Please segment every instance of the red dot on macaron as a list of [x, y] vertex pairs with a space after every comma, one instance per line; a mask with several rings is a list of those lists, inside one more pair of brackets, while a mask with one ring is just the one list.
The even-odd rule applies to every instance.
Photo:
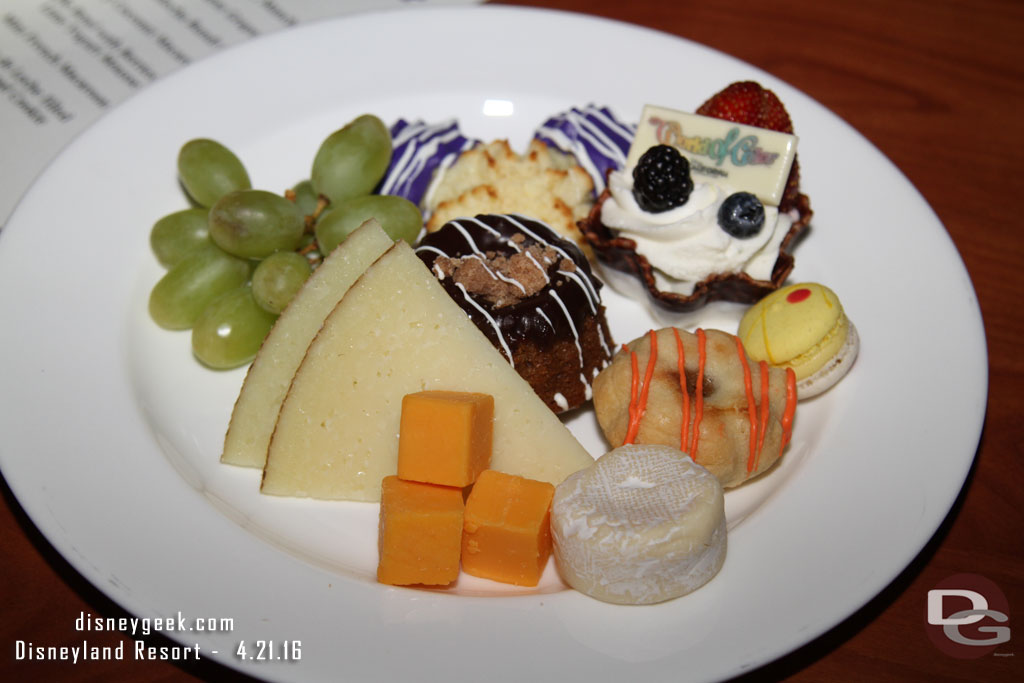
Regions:
[[810, 297], [811, 291], [806, 288], [800, 288], [794, 290], [787, 295], [786, 300], [791, 303], [798, 303], [805, 300]]

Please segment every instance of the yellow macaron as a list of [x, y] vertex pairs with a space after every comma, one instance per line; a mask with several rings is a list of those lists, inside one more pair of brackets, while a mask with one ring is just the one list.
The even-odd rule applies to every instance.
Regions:
[[859, 350], [859, 338], [855, 327], [847, 317], [837, 295], [826, 286], [815, 283], [798, 283], [777, 290], [754, 305], [746, 312], [740, 323], [738, 334], [751, 358], [757, 361], [763, 360], [772, 365], [792, 368], [797, 380], [798, 396], [803, 399], [822, 393], [841, 379], [851, 367]]

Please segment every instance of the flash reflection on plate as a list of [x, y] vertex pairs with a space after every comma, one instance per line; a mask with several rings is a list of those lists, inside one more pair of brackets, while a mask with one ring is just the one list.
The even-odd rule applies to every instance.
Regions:
[[488, 99], [483, 102], [482, 112], [485, 116], [494, 117], [508, 117], [514, 115], [514, 104], [511, 100], [497, 99]]

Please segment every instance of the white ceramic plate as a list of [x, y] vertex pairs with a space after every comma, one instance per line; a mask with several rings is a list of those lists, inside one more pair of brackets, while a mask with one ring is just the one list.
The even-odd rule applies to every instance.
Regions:
[[[986, 395], [986, 358], [982, 325], [971, 283], [942, 225], [899, 171], [852, 129], [803, 94], [746, 64], [678, 38], [626, 25], [573, 15], [488, 7], [401, 11], [321, 23], [247, 43], [172, 76], [121, 106], [74, 142], [31, 189], [0, 236], [0, 454], [4, 474], [24, 508], [49, 540], [86, 578], [135, 615], [232, 618], [231, 632], [169, 634], [255, 676], [291, 680], [557, 680], [713, 680], [748, 671], [809, 641], [863, 605], [903, 569], [933, 534], [961, 487], [977, 446]], [[728, 497], [729, 559], [715, 581], [688, 597], [652, 607], [608, 606], [565, 588], [551, 565], [537, 590], [518, 590], [466, 577], [449, 592], [390, 588], [374, 583], [376, 505], [268, 499], [255, 492], [259, 473], [218, 465], [221, 438], [244, 371], [217, 373], [202, 369], [190, 356], [188, 334], [161, 331], [146, 316], [147, 293], [161, 273], [147, 246], [153, 220], [186, 204], [176, 184], [174, 160], [181, 142], [199, 136], [219, 138], [244, 159], [258, 188], [281, 190], [306, 176], [315, 150], [326, 135], [362, 112], [437, 120], [457, 115], [466, 133], [484, 139], [507, 137], [520, 148], [548, 114], [589, 102], [610, 105], [620, 117], [634, 121], [645, 102], [689, 110], [730, 81], [756, 79], [780, 93], [798, 129], [804, 186], [816, 211], [813, 231], [799, 248], [794, 279], [823, 281], [839, 292], [864, 341], [854, 370], [834, 391], [800, 406], [794, 440], [780, 468]], [[617, 341], [631, 340], [655, 324], [641, 306], [608, 290], [611, 326]], [[252, 654], [258, 640], [301, 642], [301, 661], [242, 661], [233, 654], [242, 641]], [[718, 305], [689, 322], [734, 331], [741, 308]], [[596, 456], [605, 450], [592, 417], [584, 412], [570, 426]], [[506, 117], [483, 114], [487, 100], [510, 101]]]

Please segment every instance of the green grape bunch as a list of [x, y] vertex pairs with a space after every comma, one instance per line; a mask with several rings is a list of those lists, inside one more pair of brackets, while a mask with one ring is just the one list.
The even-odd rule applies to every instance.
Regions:
[[150, 230], [150, 246], [158, 262], [167, 270], [150, 292], [149, 315], [157, 325], [168, 330], [190, 330], [193, 355], [204, 365], [213, 369], [232, 369], [251, 362], [276, 319], [300, 290], [320, 260], [366, 220], [376, 218], [393, 240], [415, 241], [422, 227], [422, 215], [416, 206], [402, 197], [373, 194], [391, 162], [392, 142], [387, 126], [375, 115], [364, 114], [328, 136], [316, 151], [309, 176], [281, 194], [253, 187], [244, 163], [229, 149], [218, 141], [204, 138], [189, 140], [180, 148], [177, 161], [178, 178], [191, 206], [159, 218]]

